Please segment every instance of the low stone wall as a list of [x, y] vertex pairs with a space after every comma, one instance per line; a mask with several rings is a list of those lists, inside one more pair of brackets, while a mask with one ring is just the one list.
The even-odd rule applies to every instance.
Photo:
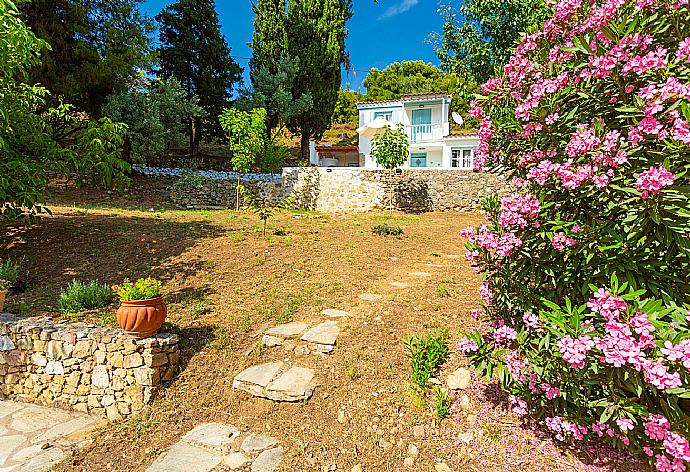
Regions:
[[[178, 207], [200, 209], [221, 209], [234, 208], [236, 204], [236, 180], [215, 180], [203, 178], [187, 184], [180, 181], [169, 188], [171, 201]], [[282, 186], [280, 182], [242, 181], [241, 184], [254, 194], [263, 197], [267, 196], [277, 201], [282, 194]]]
[[174, 377], [180, 356], [177, 335], [161, 334], [147, 339], [135, 340], [120, 329], [90, 326], [80, 323], [56, 322], [46, 317], [20, 318], [10, 314], [0, 314], [0, 398], [35, 403], [107, 416], [112, 421], [140, 411], [150, 401], [157, 385]]
[[[479, 209], [482, 199], [494, 193], [504, 194], [509, 187], [504, 180], [492, 173], [457, 170], [409, 169], [392, 172], [387, 170], [352, 168], [308, 168], [284, 168], [281, 182], [262, 182], [252, 181], [242, 182], [251, 192], [275, 202], [288, 196], [294, 197], [299, 208], [331, 213], [342, 212], [363, 212], [388, 209], [392, 198], [394, 209], [409, 212], [446, 211], [470, 211]], [[171, 199], [178, 206], [189, 208], [233, 208], [235, 204], [235, 181], [203, 180], [190, 185], [174, 185], [171, 189]]]
[[394, 172], [376, 169], [326, 168], [290, 168], [283, 171], [283, 193], [292, 194], [302, 207], [328, 213], [337, 212], [362, 212], [387, 209], [392, 198], [394, 209], [409, 212], [446, 211], [469, 211], [479, 209], [482, 199], [494, 193], [504, 194], [508, 188], [504, 180], [492, 173], [456, 170], [439, 170], [405, 169]]

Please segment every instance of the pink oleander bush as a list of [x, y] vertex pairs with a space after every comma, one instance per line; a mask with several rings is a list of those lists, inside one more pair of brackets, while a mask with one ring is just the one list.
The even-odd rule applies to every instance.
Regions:
[[646, 454], [659, 471], [682, 471], [690, 461], [690, 333], [688, 315], [690, 304], [690, 213], [688, 175], [690, 159], [690, 0], [562, 0], [553, 3], [554, 15], [539, 32], [525, 35], [501, 76], [487, 81], [470, 114], [481, 121], [476, 166], [504, 174], [514, 185], [513, 193], [485, 201], [486, 222], [462, 232], [468, 239], [466, 255], [478, 272], [486, 275], [479, 292], [484, 303], [483, 315], [473, 311], [490, 329], [468, 334], [459, 347], [482, 374], [497, 377], [502, 387], [508, 391], [516, 414], [531, 413], [560, 439], [575, 442], [599, 438], [637, 454]]

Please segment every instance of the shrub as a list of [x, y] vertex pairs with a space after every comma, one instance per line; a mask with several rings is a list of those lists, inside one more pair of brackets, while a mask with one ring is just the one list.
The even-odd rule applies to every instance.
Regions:
[[690, 342], [686, 310], [690, 301], [690, 262], [688, 180], [690, 131], [689, 38], [687, 2], [659, 0], [612, 0], [587, 2], [564, 0], [554, 3], [554, 18], [539, 32], [524, 37], [501, 77], [489, 80], [470, 113], [481, 121], [477, 161], [511, 178], [517, 192], [486, 200], [487, 221], [476, 229], [468, 230], [468, 258], [486, 277], [480, 291], [492, 330], [484, 336], [470, 334], [459, 346], [484, 375], [495, 375], [511, 395], [517, 414], [531, 411], [562, 439], [577, 440], [600, 437], [632, 452], [649, 454], [659, 470], [683, 470], [690, 459], [686, 398], [690, 398], [685, 346]]
[[195, 189], [200, 190], [209, 179], [201, 174], [191, 173], [186, 173], [172, 185], [172, 189], [175, 191]]
[[403, 229], [399, 227], [392, 226], [385, 224], [381, 224], [372, 228], [372, 233], [376, 234], [380, 236], [394, 236], [399, 237], [403, 235]]
[[412, 336], [405, 340], [404, 343], [409, 353], [412, 370], [412, 380], [421, 390], [425, 390], [429, 379], [436, 374], [448, 355], [449, 349], [447, 343], [448, 334], [446, 331], [438, 330], [422, 336]]
[[261, 171], [265, 173], [280, 173], [291, 157], [291, 152], [288, 147], [271, 142], [267, 142], [260, 160]]
[[162, 283], [161, 282], [152, 278], [148, 278], [144, 279], [139, 279], [133, 283], [128, 279], [125, 279], [123, 283], [120, 285], [113, 286], [113, 291], [120, 297], [121, 301], [149, 300], [160, 296]]
[[19, 275], [19, 264], [15, 263], [10, 259], [8, 259], [4, 262], [0, 262], [0, 290], [8, 290], [14, 286], [18, 279]]
[[448, 416], [450, 412], [451, 402], [450, 397], [448, 391], [444, 389], [439, 386], [435, 386], [434, 390], [436, 398], [435, 399], [435, 410], [437, 417], [441, 420]]
[[67, 288], [63, 289], [59, 295], [57, 306], [58, 311], [62, 313], [75, 313], [102, 308], [107, 306], [112, 301], [112, 292], [109, 286], [105, 284], [101, 284], [96, 280], [85, 283], [77, 280], [74, 280], [68, 284]]

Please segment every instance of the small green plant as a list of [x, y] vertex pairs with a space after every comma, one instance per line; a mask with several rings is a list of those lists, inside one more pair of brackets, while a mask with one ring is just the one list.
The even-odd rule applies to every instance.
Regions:
[[102, 284], [95, 280], [85, 283], [78, 280], [73, 280], [66, 288], [62, 290], [59, 296], [57, 306], [58, 311], [63, 314], [72, 313], [77, 313], [89, 310], [99, 309], [107, 306], [112, 300], [112, 291], [108, 285]]
[[449, 349], [447, 344], [448, 332], [444, 330], [436, 330], [425, 335], [419, 336], [411, 336], [403, 342], [409, 353], [413, 373], [412, 376], [413, 383], [423, 390], [427, 389], [427, 383], [430, 378], [436, 374], [448, 355]]
[[353, 363], [348, 363], [345, 373], [347, 378], [351, 381], [353, 381], [360, 377], [360, 375], [357, 366]]
[[430, 253], [432, 257], [441, 257], [439, 253], [435, 251], [433, 251]]
[[437, 385], [434, 389], [436, 397], [435, 404], [435, 410], [437, 417], [441, 420], [448, 416], [450, 409], [451, 403], [449, 393], [444, 389]]
[[192, 319], [196, 319], [200, 316], [204, 315], [205, 314], [209, 311], [209, 308], [206, 302], [202, 301], [199, 302], [191, 306], [190, 311], [190, 315]]
[[283, 229], [276, 229], [273, 234], [276, 236], [286, 236], [288, 232]]
[[234, 341], [232, 335], [228, 329], [223, 326], [218, 325], [213, 327], [213, 333], [214, 339], [210, 346], [214, 349], [218, 350], [222, 350], [231, 349], [234, 347]]
[[259, 217], [263, 223], [263, 236], [266, 237], [267, 220], [279, 209], [288, 209], [294, 205], [294, 199], [290, 196], [280, 201], [274, 205], [265, 197], [260, 197], [253, 194], [244, 186], [240, 186], [240, 192], [246, 203]]
[[380, 236], [392, 236], [399, 237], [403, 235], [403, 229], [399, 227], [393, 226], [386, 224], [381, 224], [376, 226], [372, 228], [372, 233], [376, 234]]
[[15, 263], [9, 258], [3, 262], [0, 261], [0, 290], [8, 290], [13, 287], [17, 280], [19, 276], [19, 264]]
[[440, 285], [436, 287], [436, 292], [439, 297], [444, 298], [451, 296], [447, 287], [443, 285]]
[[122, 284], [113, 286], [112, 289], [118, 295], [122, 301], [147, 300], [159, 297], [161, 292], [162, 283], [154, 278], [147, 278], [145, 279], [139, 279], [133, 283], [129, 279], [125, 279]]
[[97, 324], [100, 326], [116, 326], [117, 324], [116, 316], [114, 312], [105, 312], [103, 313], [102, 313], [99, 320]]
[[275, 319], [276, 323], [286, 323], [291, 321], [292, 317], [303, 302], [302, 298], [298, 296], [289, 295], [285, 301], [282, 309], [280, 313], [276, 314]]

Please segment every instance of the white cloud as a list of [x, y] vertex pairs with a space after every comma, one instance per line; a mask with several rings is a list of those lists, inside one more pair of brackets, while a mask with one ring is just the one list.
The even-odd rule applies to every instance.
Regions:
[[418, 4], [418, 0], [402, 0], [399, 4], [391, 6], [384, 11], [380, 18], [383, 19], [392, 17], [404, 13], [412, 8]]

